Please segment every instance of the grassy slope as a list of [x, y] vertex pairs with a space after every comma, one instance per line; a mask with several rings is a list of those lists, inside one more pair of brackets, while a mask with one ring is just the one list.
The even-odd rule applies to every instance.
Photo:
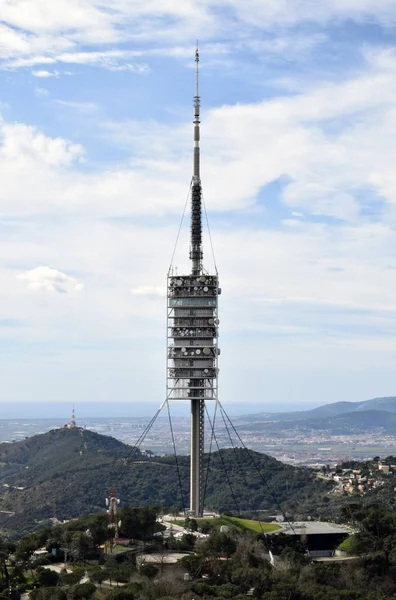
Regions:
[[[223, 525], [236, 527], [241, 530], [248, 530], [260, 533], [270, 532], [279, 530], [280, 526], [276, 524], [245, 519], [234, 517], [224, 516], [219, 518], [197, 519], [198, 525], [205, 523], [213, 525], [215, 529], [219, 529]], [[184, 527], [184, 520], [176, 520], [172, 523]]]
[[239, 518], [233, 517], [225, 517], [225, 520], [230, 523], [241, 529], [245, 529], [260, 533], [277, 531], [282, 528], [276, 524], [257, 521]]

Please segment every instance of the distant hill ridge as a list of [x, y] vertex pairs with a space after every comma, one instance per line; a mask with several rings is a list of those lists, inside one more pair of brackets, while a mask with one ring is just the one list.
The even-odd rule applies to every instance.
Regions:
[[359, 402], [339, 402], [328, 404], [312, 409], [304, 411], [287, 412], [281, 413], [272, 413], [266, 412], [239, 416], [237, 421], [295, 421], [318, 418], [335, 417], [347, 413], [351, 414], [367, 411], [378, 411], [392, 413], [396, 413], [396, 397], [381, 397]]

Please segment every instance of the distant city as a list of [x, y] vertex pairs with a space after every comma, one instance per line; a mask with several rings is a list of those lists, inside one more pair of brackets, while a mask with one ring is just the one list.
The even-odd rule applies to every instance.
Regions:
[[[267, 454], [289, 464], [307, 466], [333, 465], [340, 461], [352, 459], [363, 460], [378, 456], [384, 457], [396, 454], [396, 435], [385, 433], [382, 427], [369, 431], [347, 431], [343, 434], [328, 427], [309, 431], [301, 425], [306, 421], [267, 421], [260, 421], [258, 416], [252, 415], [245, 417], [232, 417], [235, 427], [247, 447]], [[127, 444], [133, 445], [138, 439], [151, 417], [80, 417], [77, 406], [76, 415], [77, 424], [97, 433], [112, 436]], [[69, 405], [69, 414], [65, 413], [65, 418], [28, 418], [0, 419], [0, 442], [12, 443], [42, 433], [65, 426], [70, 419], [72, 409]], [[168, 418], [162, 413], [144, 440], [142, 448], [157, 455], [171, 454], [173, 450]], [[172, 420], [178, 454], [190, 454], [190, 423], [187, 415], [173, 416]], [[222, 422], [218, 421], [216, 427], [216, 440], [220, 447], [237, 446], [241, 444], [235, 434], [230, 437]], [[208, 451], [211, 441], [211, 431], [208, 425], [205, 432], [205, 447]], [[273, 431], [265, 431], [265, 427], [270, 425]], [[217, 449], [214, 440], [212, 440], [213, 449]]]

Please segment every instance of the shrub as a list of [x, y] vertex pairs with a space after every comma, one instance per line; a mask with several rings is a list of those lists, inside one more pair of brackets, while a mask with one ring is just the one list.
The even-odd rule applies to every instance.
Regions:
[[158, 568], [155, 566], [151, 564], [145, 564], [140, 567], [140, 573], [145, 576], [150, 578], [154, 578], [158, 573]]

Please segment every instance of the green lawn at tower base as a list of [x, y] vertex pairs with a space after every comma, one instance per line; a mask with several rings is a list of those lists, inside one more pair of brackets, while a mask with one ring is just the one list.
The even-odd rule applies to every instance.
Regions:
[[242, 530], [249, 530], [260, 533], [264, 533], [273, 532], [281, 529], [281, 527], [277, 524], [245, 519], [236, 517], [225, 517], [226, 524], [233, 525]]
[[[218, 529], [222, 526], [234, 527], [240, 530], [249, 530], [258, 533], [267, 533], [277, 531], [282, 528], [277, 524], [245, 519], [237, 517], [225, 516], [217, 518], [198, 518], [196, 519], [199, 528], [203, 525], [212, 525], [214, 529]], [[185, 521], [179, 519], [177, 520], [173, 520], [172, 523], [179, 526], [184, 527]]]

